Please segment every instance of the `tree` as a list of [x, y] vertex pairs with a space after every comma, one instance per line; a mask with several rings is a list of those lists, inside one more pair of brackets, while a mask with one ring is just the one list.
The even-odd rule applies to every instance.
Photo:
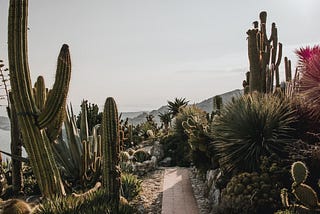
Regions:
[[186, 106], [187, 106], [189, 101], [186, 101], [186, 98], [175, 98], [174, 101], [168, 101], [168, 107], [169, 111], [173, 118], [174, 117], [180, 112], [180, 109]]

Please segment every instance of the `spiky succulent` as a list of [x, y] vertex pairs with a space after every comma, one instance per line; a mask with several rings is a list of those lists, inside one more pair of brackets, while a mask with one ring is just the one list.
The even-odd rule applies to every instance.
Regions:
[[303, 99], [307, 105], [309, 111], [311, 116], [317, 121], [320, 117], [320, 95], [319, 97], [320, 91], [320, 46], [316, 46], [312, 47], [307, 47], [298, 49], [296, 52], [299, 58], [299, 62], [298, 67], [299, 77], [297, 87], [298, 93]]
[[212, 125], [212, 137], [214, 140], [212, 144], [218, 154], [220, 164], [228, 173], [234, 169], [252, 171], [258, 169], [260, 157], [274, 153], [280, 156], [285, 153], [285, 147], [294, 140], [291, 135], [294, 130], [293, 126], [296, 120], [295, 111], [291, 106], [289, 101], [274, 95], [261, 94], [256, 93], [244, 96], [225, 106], [220, 116], [215, 119]]
[[121, 173], [121, 192], [123, 197], [130, 201], [136, 197], [142, 189], [142, 180], [138, 179], [139, 178], [135, 175], [127, 173], [123, 173], [122, 175]]

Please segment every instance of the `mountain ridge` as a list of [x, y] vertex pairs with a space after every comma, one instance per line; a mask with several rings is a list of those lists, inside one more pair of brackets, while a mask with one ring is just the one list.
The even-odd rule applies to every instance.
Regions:
[[[154, 118], [155, 122], [160, 123], [160, 119], [158, 115], [167, 111], [168, 111], [168, 105], [164, 105], [159, 108], [155, 110], [147, 111], [125, 112], [121, 112], [121, 118], [124, 119], [128, 118], [130, 124], [136, 125], [138, 124], [146, 121], [146, 116], [150, 115], [154, 116]], [[201, 109], [209, 113], [213, 112], [213, 98], [214, 96], [211, 97], [202, 101], [198, 103], [194, 104], [195, 105]], [[223, 103], [224, 104], [225, 104], [231, 101], [233, 96], [234, 97], [239, 96], [243, 94], [243, 90], [237, 89], [218, 95], [222, 97]], [[7, 131], [11, 130], [10, 129], [10, 121], [7, 117], [1, 116], [0, 117], [0, 129]]]
[[[132, 118], [127, 117], [130, 124], [136, 125], [146, 121], [146, 116], [150, 115], [154, 116], [154, 118], [155, 122], [160, 123], [160, 119], [158, 115], [167, 111], [168, 111], [168, 105], [164, 105], [162, 106], [156, 110], [148, 111], [150, 112], [146, 111], [140, 112], [142, 113], [137, 116]], [[243, 94], [243, 90], [239, 89], [236, 89], [219, 95], [220, 97], [221, 95], [223, 104], [225, 104], [231, 101], [233, 96], [234, 97], [240, 96]], [[213, 99], [216, 95], [195, 104], [194, 105], [207, 112], [210, 113], [213, 111]]]

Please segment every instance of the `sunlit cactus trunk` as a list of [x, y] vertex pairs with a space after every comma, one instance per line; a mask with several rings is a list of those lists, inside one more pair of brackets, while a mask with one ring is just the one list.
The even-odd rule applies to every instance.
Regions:
[[282, 44], [278, 42], [278, 37], [276, 24], [272, 22], [271, 33], [269, 39], [266, 32], [266, 26], [267, 14], [264, 10], [260, 14], [260, 29], [258, 21], [254, 22], [254, 28], [247, 31], [248, 39], [248, 55], [250, 67], [250, 71], [247, 75], [247, 79], [244, 81], [243, 85], [246, 93], [256, 91], [264, 93], [268, 93], [273, 91], [274, 79], [276, 87], [280, 87], [279, 74], [279, 66], [281, 61], [282, 55]]
[[103, 171], [102, 169], [103, 177], [102, 175], [103, 186], [107, 191], [108, 195], [109, 195], [113, 198], [114, 202], [112, 206], [112, 213], [118, 213], [120, 196], [121, 174], [119, 166], [120, 156], [120, 143], [119, 128], [118, 113], [116, 104], [113, 98], [108, 97], [105, 103], [103, 114], [102, 123], [102, 138], [103, 160]]
[[55, 83], [46, 100], [43, 110], [38, 108], [31, 82], [28, 60], [27, 36], [28, 0], [11, 0], [9, 8], [8, 33], [8, 48], [9, 60], [10, 80], [13, 100], [17, 114], [19, 125], [21, 129], [24, 145], [27, 153], [29, 157], [30, 163], [38, 183], [40, 189], [44, 197], [51, 197], [55, 195], [65, 195], [65, 191], [58, 168], [54, 159], [49, 137], [51, 138], [55, 135], [47, 136], [47, 130], [52, 128], [53, 125], [56, 129], [60, 129], [62, 123], [61, 116], [65, 107], [66, 100], [71, 74], [71, 63], [69, 49], [68, 45], [63, 45], [60, 52], [58, 59]]

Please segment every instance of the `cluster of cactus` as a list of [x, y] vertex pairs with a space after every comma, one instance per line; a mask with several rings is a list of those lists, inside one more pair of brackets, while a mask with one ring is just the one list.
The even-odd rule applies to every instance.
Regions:
[[188, 142], [192, 150], [198, 150], [204, 152], [208, 151], [208, 147], [210, 140], [208, 136], [208, 130], [209, 126], [206, 119], [203, 115], [191, 115], [187, 120], [182, 122], [182, 125], [184, 129], [188, 136]]
[[[274, 78], [275, 80], [275, 86], [280, 88], [279, 70], [279, 66], [281, 62], [282, 54], [282, 44], [278, 42], [278, 36], [276, 24], [272, 22], [271, 30], [271, 34], [269, 38], [268, 37], [266, 31], [267, 12], [263, 11], [260, 14], [260, 29], [259, 26], [259, 22], [257, 21], [253, 22], [253, 29], [249, 29], [247, 32], [248, 38], [248, 54], [250, 66], [249, 70], [246, 74], [246, 80], [243, 81], [243, 85], [245, 93], [256, 91], [264, 93], [274, 92]], [[289, 81], [291, 80], [291, 62], [286, 58], [285, 62], [286, 76], [286, 80]]]
[[[121, 149], [122, 151], [131, 146], [132, 146], [134, 140], [133, 139], [133, 125], [129, 124], [129, 120], [127, 117], [125, 121], [121, 120], [120, 121], [120, 137]], [[121, 116], [120, 117], [121, 119]]]
[[272, 184], [270, 177], [268, 173], [264, 173], [260, 174], [256, 172], [250, 173], [245, 172], [233, 177], [229, 182], [226, 187], [222, 192], [221, 204], [231, 203], [233, 207], [233, 210], [237, 210], [241, 213], [250, 213], [247, 211], [251, 211], [253, 213], [259, 213], [259, 211], [267, 209], [272, 211], [276, 210], [279, 206], [279, 194], [280, 190], [276, 186]]
[[281, 188], [287, 184], [281, 182], [286, 179], [288, 175], [284, 162], [274, 154], [270, 156], [264, 156], [260, 157], [261, 161], [259, 172], [244, 172], [234, 176], [230, 179], [226, 186], [220, 186], [223, 188], [221, 196], [221, 202], [217, 208], [218, 212], [216, 213], [272, 213], [281, 207], [280, 197], [279, 196]]
[[[41, 111], [35, 98], [39, 94], [36, 95], [32, 88], [29, 68], [28, 63], [27, 43], [28, 15], [28, 0], [23, 0], [19, 1], [11, 0], [9, 6], [8, 33], [8, 52], [10, 79], [11, 90], [19, 125], [21, 130], [24, 146], [28, 155], [34, 173], [42, 193], [46, 197], [50, 197], [54, 195], [65, 195], [65, 191], [61, 177], [53, 155], [52, 149], [50, 144], [55, 137], [61, 127], [71, 73], [71, 63], [69, 49], [68, 45], [63, 45], [59, 54], [55, 82], [47, 97]], [[49, 130], [52, 131], [52, 134], [47, 134]]]
[[309, 172], [306, 166], [303, 162], [299, 161], [292, 163], [291, 170], [291, 175], [293, 180], [292, 187], [292, 192], [296, 199], [297, 199], [298, 203], [290, 204], [289, 201], [289, 194], [287, 189], [282, 189], [281, 192], [281, 200], [284, 207], [288, 209], [300, 210], [304, 212], [311, 213], [316, 213], [320, 212], [320, 205], [317, 194], [313, 189], [313, 188], [306, 184], [305, 183], [306, 180]]

